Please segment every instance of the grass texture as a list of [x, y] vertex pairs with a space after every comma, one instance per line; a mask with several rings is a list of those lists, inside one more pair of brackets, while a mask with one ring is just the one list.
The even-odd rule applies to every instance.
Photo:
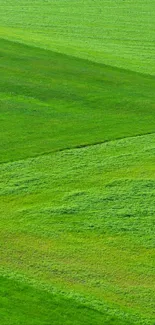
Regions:
[[[55, 325], [65, 324], [70, 325], [74, 324], [76, 325], [81, 324], [81, 320], [86, 324], [100, 325], [104, 319], [104, 324], [114, 324], [117, 322], [122, 325], [126, 323], [120, 321], [117, 317], [110, 317], [105, 313], [99, 312], [92, 309], [79, 303], [74, 304], [70, 299], [65, 299], [60, 295], [55, 295], [51, 294], [44, 290], [38, 290], [31, 287], [33, 286], [24, 285], [11, 279], [7, 279], [1, 276], [0, 281], [0, 302], [1, 320], [2, 324], [8, 325], [13, 324], [25, 324], [49, 325], [54, 322]], [[130, 325], [129, 323], [126, 324]]]
[[155, 37], [154, 23], [155, 19], [155, 4], [154, 0], [114, 0], [77, 0], [32, 0], [20, 0], [6, 0], [4, 1], [0, 0], [1, 24], [0, 32], [3, 38], [13, 40], [17, 40], [63, 53], [111, 65], [125, 68], [155, 75], [154, 55], [155, 47], [154, 41]]
[[77, 1], [24, 1], [0, 1], [1, 20], [0, 25], [0, 147], [0, 316], [0, 324], [6, 325], [155, 325], [154, 309], [155, 291], [154, 273], [155, 265], [154, 229], [155, 206], [154, 202], [155, 190], [155, 102], [154, 27], [154, 1], [105, 1], [95, 0]]
[[1, 58], [1, 70], [0, 81], [1, 95], [0, 102], [1, 106], [0, 115], [2, 122], [2, 127], [0, 128], [1, 144], [1, 150], [0, 161], [4, 161], [15, 160], [44, 153], [62, 149], [106, 141], [118, 138], [149, 133], [155, 131], [155, 121], [154, 117], [155, 103], [155, 78], [151, 76], [144, 76], [140, 74], [114, 68], [52, 52], [34, 48], [18, 44], [3, 40], [1, 40], [1, 48], [0, 52]]
[[86, 297], [90, 305], [95, 302], [103, 313], [105, 306], [101, 303], [106, 302], [110, 312], [114, 311], [122, 321], [129, 321], [133, 324], [153, 324], [154, 277], [154, 178], [155, 135], [148, 135], [129, 139], [118, 140], [99, 145], [86, 148], [74, 149], [1, 165], [2, 184], [1, 193], [1, 259], [3, 274], [8, 275], [11, 269], [15, 277], [16, 273], [24, 279], [33, 279], [38, 285], [63, 291], [65, 296], [69, 293], [74, 297], [78, 293]]

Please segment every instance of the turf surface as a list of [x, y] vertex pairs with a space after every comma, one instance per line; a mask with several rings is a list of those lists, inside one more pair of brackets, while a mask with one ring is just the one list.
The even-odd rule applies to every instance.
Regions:
[[111, 65], [125, 68], [155, 75], [154, 53], [155, 49], [154, 41], [155, 37], [154, 20], [155, 22], [155, 4], [154, 0], [114, 0], [77, 0], [32, 0], [13, 0], [0, 1], [1, 22], [0, 34], [5, 38], [12, 40], [17, 40], [38, 46], [76, 56]]
[[111, 316], [107, 315], [107, 312], [101, 313], [103, 312], [96, 311], [92, 308], [88, 307], [76, 302], [76, 304], [70, 299], [65, 299], [60, 295], [54, 295], [44, 290], [38, 290], [32, 287], [33, 286], [24, 285], [11, 279], [7, 279], [2, 277], [0, 279], [0, 301], [1, 323], [7, 325], [26, 324], [49, 325], [54, 322], [55, 325], [65, 324], [70, 325], [74, 324], [77, 325], [81, 324], [81, 319], [85, 324], [100, 325], [104, 320], [104, 324], [116, 324], [122, 325], [126, 324], [130, 325], [130, 323], [126, 323], [122, 321], [116, 316]]
[[15, 277], [17, 272], [27, 279], [34, 279], [37, 285], [44, 285], [48, 288], [56, 287], [66, 295], [71, 292], [73, 296], [77, 293], [85, 295], [92, 304], [96, 301], [97, 307], [104, 308], [103, 301], [111, 305], [119, 317], [123, 309], [122, 321], [129, 320], [136, 324], [140, 324], [143, 318], [145, 323], [153, 318], [154, 284], [154, 224], [154, 171], [155, 135], [148, 135], [128, 139], [112, 141], [104, 144], [85, 148], [69, 150], [49, 155], [1, 165], [2, 184], [1, 193], [2, 197], [1, 206], [2, 210], [1, 219], [1, 259], [3, 274], [9, 274], [11, 269]]
[[154, 228], [155, 206], [154, 202], [155, 190], [155, 67], [153, 59], [154, 45], [154, 1], [120, 1], [64, 1], [14, 1], [8, 0], [0, 4], [1, 17], [0, 28], [1, 35], [0, 46], [0, 136], [1, 142], [0, 165], [0, 312], [2, 325], [52, 325], [85, 325], [151, 325], [155, 324], [154, 305], [155, 297], [154, 271], [155, 267]]
[[136, 73], [90, 62], [56, 53], [22, 45], [7, 41], [1, 40], [1, 49], [0, 53], [1, 57], [1, 73], [0, 77], [1, 97], [0, 101], [1, 107], [0, 115], [2, 122], [2, 126], [0, 130], [1, 140], [1, 150], [0, 161], [5, 161], [14, 160], [57, 150], [89, 144], [101, 142], [124, 137], [149, 133], [155, 131], [155, 121], [154, 117], [155, 103], [155, 78], [150, 76], [146, 76]]

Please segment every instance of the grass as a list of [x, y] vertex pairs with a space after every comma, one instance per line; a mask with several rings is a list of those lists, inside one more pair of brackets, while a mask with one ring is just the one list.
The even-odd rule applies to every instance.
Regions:
[[2, 122], [2, 126], [0, 130], [1, 142], [1, 152], [0, 161], [9, 161], [36, 155], [57, 150], [106, 141], [118, 138], [154, 132], [155, 128], [154, 112], [155, 106], [155, 92], [154, 94], [155, 81], [154, 77], [146, 76], [128, 71], [110, 67], [48, 51], [22, 45], [4, 40], [1, 40], [1, 74], [0, 78], [1, 92], [1, 110], [0, 115]]
[[81, 324], [81, 319], [85, 324], [89, 324], [100, 325], [104, 320], [104, 324], [117, 324], [121, 325], [126, 324], [131, 324], [123, 322], [118, 318], [114, 316], [109, 317], [106, 313], [102, 313], [81, 304], [76, 304], [70, 299], [65, 299], [59, 295], [54, 295], [44, 290], [38, 290], [32, 287], [15, 281], [11, 279], [7, 279], [1, 276], [0, 281], [0, 302], [1, 320], [2, 324], [6, 325], [15, 324], [25, 324], [50, 325], [53, 320], [55, 325], [62, 324], [70, 325], [74, 323], [76, 325]]
[[10, 1], [0, 1], [1, 20], [0, 27], [1, 38], [0, 43], [0, 137], [1, 141], [0, 162], [0, 303], [1, 324], [6, 325], [52, 325], [88, 325], [155, 325], [154, 305], [155, 297], [154, 267], [155, 255], [154, 245], [155, 187], [155, 100], [154, 29], [154, 3], [146, 1], [104, 1], [58, 1]]
[[7, 275], [9, 269], [20, 274], [27, 279], [34, 279], [35, 283], [51, 288], [55, 287], [65, 295], [69, 292], [76, 296], [76, 292], [85, 296], [92, 303], [97, 300], [100, 307], [104, 301], [113, 306], [117, 316], [123, 309], [127, 320], [134, 324], [140, 324], [143, 318], [145, 323], [153, 324], [154, 274], [154, 227], [153, 223], [154, 215], [154, 145], [155, 135], [148, 135], [129, 139], [114, 141], [100, 145], [79, 149], [75, 149], [44, 156], [1, 165], [2, 185], [1, 193], [2, 197], [1, 207], [3, 212], [1, 216], [1, 262], [4, 269], [3, 273]]
[[76, 1], [62, 0], [58, 0], [47, 1], [37, 0], [33, 1], [29, 0], [14, 1], [10, 0], [4, 1], [0, 0], [1, 24], [0, 32], [2, 37], [12, 40], [18, 40], [22, 42], [32, 44], [59, 52], [99, 62], [132, 70], [155, 75], [154, 54], [155, 49], [154, 44], [155, 33], [154, 29], [155, 11], [155, 5], [154, 1], [142, 0], [128, 0], [124, 1], [120, 0], [96, 0], [80, 0]]

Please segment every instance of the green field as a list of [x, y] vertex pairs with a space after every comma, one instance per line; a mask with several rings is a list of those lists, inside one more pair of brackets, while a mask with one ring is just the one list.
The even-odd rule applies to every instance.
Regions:
[[0, 92], [0, 279], [0, 325], [155, 325], [155, 243], [154, 239], [155, 221], [155, 89], [154, 36], [155, 5], [153, 1], [119, 1], [81, 0], [77, 2], [66, 0], [0, 1]]
[[5, 38], [31, 44], [75, 56], [111, 65], [125, 68], [155, 75], [154, 52], [154, 45], [155, 33], [154, 29], [155, 13], [155, 4], [154, 0], [103, 0], [69, 0], [32, 0], [13, 0], [0, 1], [1, 23], [0, 31], [3, 38]]

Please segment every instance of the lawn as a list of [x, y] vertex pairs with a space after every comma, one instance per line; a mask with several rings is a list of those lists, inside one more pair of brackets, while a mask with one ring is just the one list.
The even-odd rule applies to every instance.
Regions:
[[133, 1], [72, 1], [65, 0], [53, 1], [10, 1], [0, 2], [1, 20], [0, 26], [0, 156], [0, 324], [5, 325], [139, 325], [155, 325], [155, 319], [155, 249], [154, 244], [155, 216], [155, 67], [153, 55], [154, 51], [154, 3], [144, 0], [142, 4], [139, 0]]

